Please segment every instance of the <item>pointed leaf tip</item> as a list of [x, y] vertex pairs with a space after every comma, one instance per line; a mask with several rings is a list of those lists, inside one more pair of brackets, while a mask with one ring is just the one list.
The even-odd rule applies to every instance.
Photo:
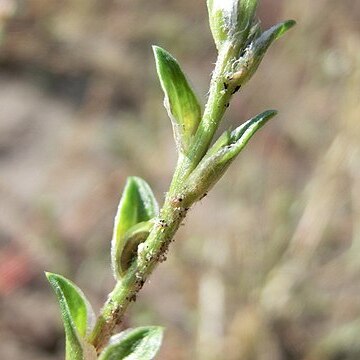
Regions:
[[243, 124], [236, 129], [231, 133], [232, 136], [233, 146], [230, 150], [225, 153], [222, 161], [228, 162], [235, 158], [239, 154], [256, 132], [268, 122], [272, 118], [277, 114], [277, 110], [268, 110], [254, 117]]
[[65, 301], [69, 311], [69, 315], [75, 326], [80, 335], [84, 336], [86, 334], [87, 322], [87, 311], [85, 303], [83, 296], [84, 295], [80, 293], [80, 289], [76, 287], [76, 285], [69, 280], [59, 275], [51, 273], [45, 273], [58, 298], [60, 302]]
[[296, 21], [294, 20], [288, 20], [274, 26], [279, 28], [277, 29], [275, 39], [278, 39], [283, 35], [289, 30], [296, 25]]
[[57, 297], [60, 308], [66, 335], [66, 359], [73, 360], [83, 360], [83, 354], [95, 351], [90, 345], [85, 342], [84, 338], [87, 334], [88, 330], [90, 330], [93, 313], [89, 303], [80, 289], [73, 283], [71, 281], [60, 275], [48, 272], [44, 272]]
[[[252, 118], [244, 123], [234, 130], [233, 130], [231, 134], [231, 138], [233, 142], [237, 142], [246, 138], [246, 143], [248, 142], [255, 132], [259, 129], [268, 121], [272, 118], [277, 115], [278, 111], [276, 110], [267, 110]], [[244, 137], [244, 133], [248, 135], [248, 137]]]
[[176, 59], [170, 53], [158, 46], [153, 46], [154, 54], [158, 76], [165, 96], [164, 104], [172, 123], [175, 139], [178, 149], [183, 152], [186, 152], [196, 131], [201, 118], [201, 109], [197, 98], [180, 67]]

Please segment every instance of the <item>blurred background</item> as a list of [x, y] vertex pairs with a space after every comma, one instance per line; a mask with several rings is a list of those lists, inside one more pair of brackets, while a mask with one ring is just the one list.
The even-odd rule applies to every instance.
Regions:
[[[166, 335], [158, 359], [175, 360], [199, 359], [258, 360], [360, 360], [360, 21], [360, 2], [351, 0], [262, 0], [258, 10], [264, 28], [291, 17], [299, 24], [271, 48], [253, 79], [232, 102], [221, 129], [238, 124], [266, 109], [279, 109], [279, 115], [256, 136], [207, 198], [193, 208], [178, 235], [166, 262], [158, 268], [127, 315], [125, 326], [158, 325], [166, 326]], [[1, 45], [0, 52], [0, 359], [63, 359], [63, 331], [56, 300], [44, 277], [43, 270], [59, 273], [71, 279], [83, 289], [97, 312], [113, 285], [109, 255], [113, 219], [126, 176], [137, 175], [149, 181], [160, 202], [169, 183], [176, 159], [170, 122], [162, 105], [163, 96], [156, 76], [151, 45], [158, 44], [177, 57], [204, 103], [216, 52], [209, 32], [205, 1], [180, 0], [0, 0]]]

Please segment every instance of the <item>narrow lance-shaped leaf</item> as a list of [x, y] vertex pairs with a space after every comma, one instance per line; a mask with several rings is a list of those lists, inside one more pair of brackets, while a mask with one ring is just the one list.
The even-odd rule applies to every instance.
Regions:
[[178, 149], [184, 153], [186, 153], [196, 131], [201, 118], [201, 109], [196, 96], [188, 82], [178, 63], [174, 57], [162, 48], [155, 46], [153, 48], [158, 76], [165, 95], [164, 104], [172, 123], [175, 139]]
[[153, 327], [140, 327], [132, 330], [128, 330], [115, 336], [110, 339], [110, 345], [100, 354], [99, 360], [153, 360], [160, 347], [163, 336], [163, 328], [161, 327], [151, 326]]
[[154, 218], [158, 215], [159, 209], [158, 205], [149, 185], [142, 179], [138, 177], [129, 177], [127, 181], [122, 195], [114, 222], [114, 226], [111, 249], [112, 266], [113, 268], [115, 278], [117, 279], [123, 275], [123, 271], [121, 267], [121, 256], [126, 243], [126, 238], [125, 234], [136, 224], [147, 221]]
[[84, 339], [87, 334], [91, 329], [94, 316], [91, 306], [80, 289], [71, 281], [59, 275], [51, 273], [45, 273], [58, 299], [66, 335], [66, 360], [83, 360], [87, 355], [87, 359], [94, 358], [95, 352], [91, 345], [86, 343]]
[[257, 131], [263, 127], [267, 122], [277, 114], [277, 110], [267, 110], [251, 119], [236, 129], [232, 131], [231, 136], [232, 146], [230, 146], [226, 152], [225, 152], [221, 162], [225, 164], [232, 160], [242, 151], [249, 141]]
[[254, 56], [257, 57], [263, 57], [263, 56], [273, 41], [280, 38], [283, 35], [297, 23], [293, 20], [289, 20], [278, 24], [265, 31], [255, 40], [253, 45], [254, 51]]
[[293, 20], [289, 20], [278, 24], [265, 31], [250, 43], [246, 48], [243, 55], [237, 60], [235, 71], [231, 74], [228, 77], [229, 86], [242, 86], [251, 78], [258, 68], [266, 52], [272, 43], [283, 35], [287, 31], [297, 23]]
[[[264, 112], [249, 120], [230, 133], [230, 135], [226, 134], [221, 136], [222, 141], [220, 143], [221, 147], [217, 141], [204, 157], [190, 176], [185, 185], [184, 197], [191, 203], [199, 199], [212, 188], [221, 177], [234, 159], [246, 145], [253, 135], [269, 120], [278, 113], [272, 109]], [[228, 143], [224, 143], [224, 139], [228, 139]], [[188, 204], [184, 204], [184, 206], [188, 206]]]

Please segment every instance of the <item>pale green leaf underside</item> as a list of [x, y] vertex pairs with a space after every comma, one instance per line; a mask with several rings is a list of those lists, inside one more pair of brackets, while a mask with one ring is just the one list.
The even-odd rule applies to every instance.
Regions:
[[224, 173], [231, 163], [246, 145], [255, 133], [269, 120], [278, 113], [273, 110], [269, 110], [262, 113], [249, 120], [231, 132], [227, 131], [216, 141], [212, 148], [209, 149], [207, 153], [187, 180], [186, 186], [186, 193], [194, 201], [199, 199], [204, 193], [208, 192]]
[[257, 5], [257, 0], [250, 0], [234, 1], [234, 2], [222, 0], [207, 0], [210, 27], [212, 32], [215, 43], [218, 49], [219, 50], [223, 42], [228, 41], [235, 41], [241, 44], [246, 40], [253, 22], [255, 12]]
[[153, 225], [153, 221], [146, 221], [137, 224], [132, 227], [125, 233], [124, 238], [124, 246], [121, 254], [120, 261], [118, 264], [121, 268], [121, 273], [125, 273], [128, 269], [137, 253], [137, 249], [140, 243], [144, 242], [147, 238]]
[[[197, 169], [218, 167], [218, 166], [227, 165], [246, 145], [255, 133], [268, 121], [278, 113], [274, 110], [268, 110], [252, 118], [231, 132], [226, 131], [210, 149], [198, 166]], [[197, 170], [194, 171], [195, 174]]]
[[255, 56], [263, 56], [266, 51], [272, 43], [274, 41], [279, 38], [283, 35], [297, 23], [293, 20], [288, 20], [281, 23], [275, 25], [270, 28], [262, 33], [254, 42], [253, 47], [255, 52]]
[[164, 104], [171, 119], [174, 131], [175, 140], [178, 146], [183, 152], [187, 150], [189, 145], [201, 119], [201, 109], [197, 98], [187, 80], [178, 63], [174, 57], [162, 48], [155, 46], [153, 48], [158, 76], [165, 95]]
[[110, 341], [110, 345], [101, 353], [99, 360], [153, 360], [161, 345], [163, 334], [163, 328], [153, 326], [151, 327], [141, 327], [131, 330], [125, 332], [113, 337]]
[[231, 133], [231, 137], [232, 145], [228, 150], [224, 152], [224, 155], [221, 161], [222, 163], [226, 163], [227, 161], [231, 160], [240, 153], [242, 149], [246, 146], [249, 141], [257, 131], [261, 128], [272, 118], [277, 114], [277, 110], [268, 110], [251, 119], [246, 122]]
[[114, 275], [116, 279], [123, 274], [122, 270], [120, 267], [120, 260], [121, 254], [125, 245], [125, 235], [128, 230], [138, 223], [150, 220], [157, 216], [159, 211], [159, 207], [150, 187], [144, 180], [138, 177], [128, 177], [118, 208], [114, 223], [113, 235], [111, 248], [112, 266], [114, 271]]

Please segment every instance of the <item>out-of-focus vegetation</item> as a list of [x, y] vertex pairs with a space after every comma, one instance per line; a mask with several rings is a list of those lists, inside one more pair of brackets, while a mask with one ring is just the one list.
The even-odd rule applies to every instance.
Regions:
[[[167, 330], [159, 359], [300, 360], [356, 360], [360, 358], [360, 141], [360, 25], [358, 18], [360, 3], [352, 0], [263, 1], [259, 11], [265, 27], [285, 18], [295, 18], [299, 26], [272, 48], [252, 81], [233, 103], [224, 127], [241, 122], [265, 108], [277, 108], [281, 113], [254, 140], [211, 194], [192, 210], [165, 263], [146, 286], [126, 321], [127, 325], [162, 324]], [[73, 279], [89, 296], [92, 303], [100, 305], [113, 284], [107, 265], [113, 218], [125, 178], [132, 174], [140, 175], [152, 184], [159, 198], [167, 187], [175, 159], [170, 124], [163, 109], [150, 46], [155, 43], [169, 49], [180, 61], [204, 99], [215, 52], [207, 22], [205, 1], [71, 0], [34, 0], [24, 1], [0, 0], [0, 19], [3, 32], [0, 50], [0, 359], [63, 359], [63, 332], [56, 306], [43, 274], [44, 269], [51, 269]]]

